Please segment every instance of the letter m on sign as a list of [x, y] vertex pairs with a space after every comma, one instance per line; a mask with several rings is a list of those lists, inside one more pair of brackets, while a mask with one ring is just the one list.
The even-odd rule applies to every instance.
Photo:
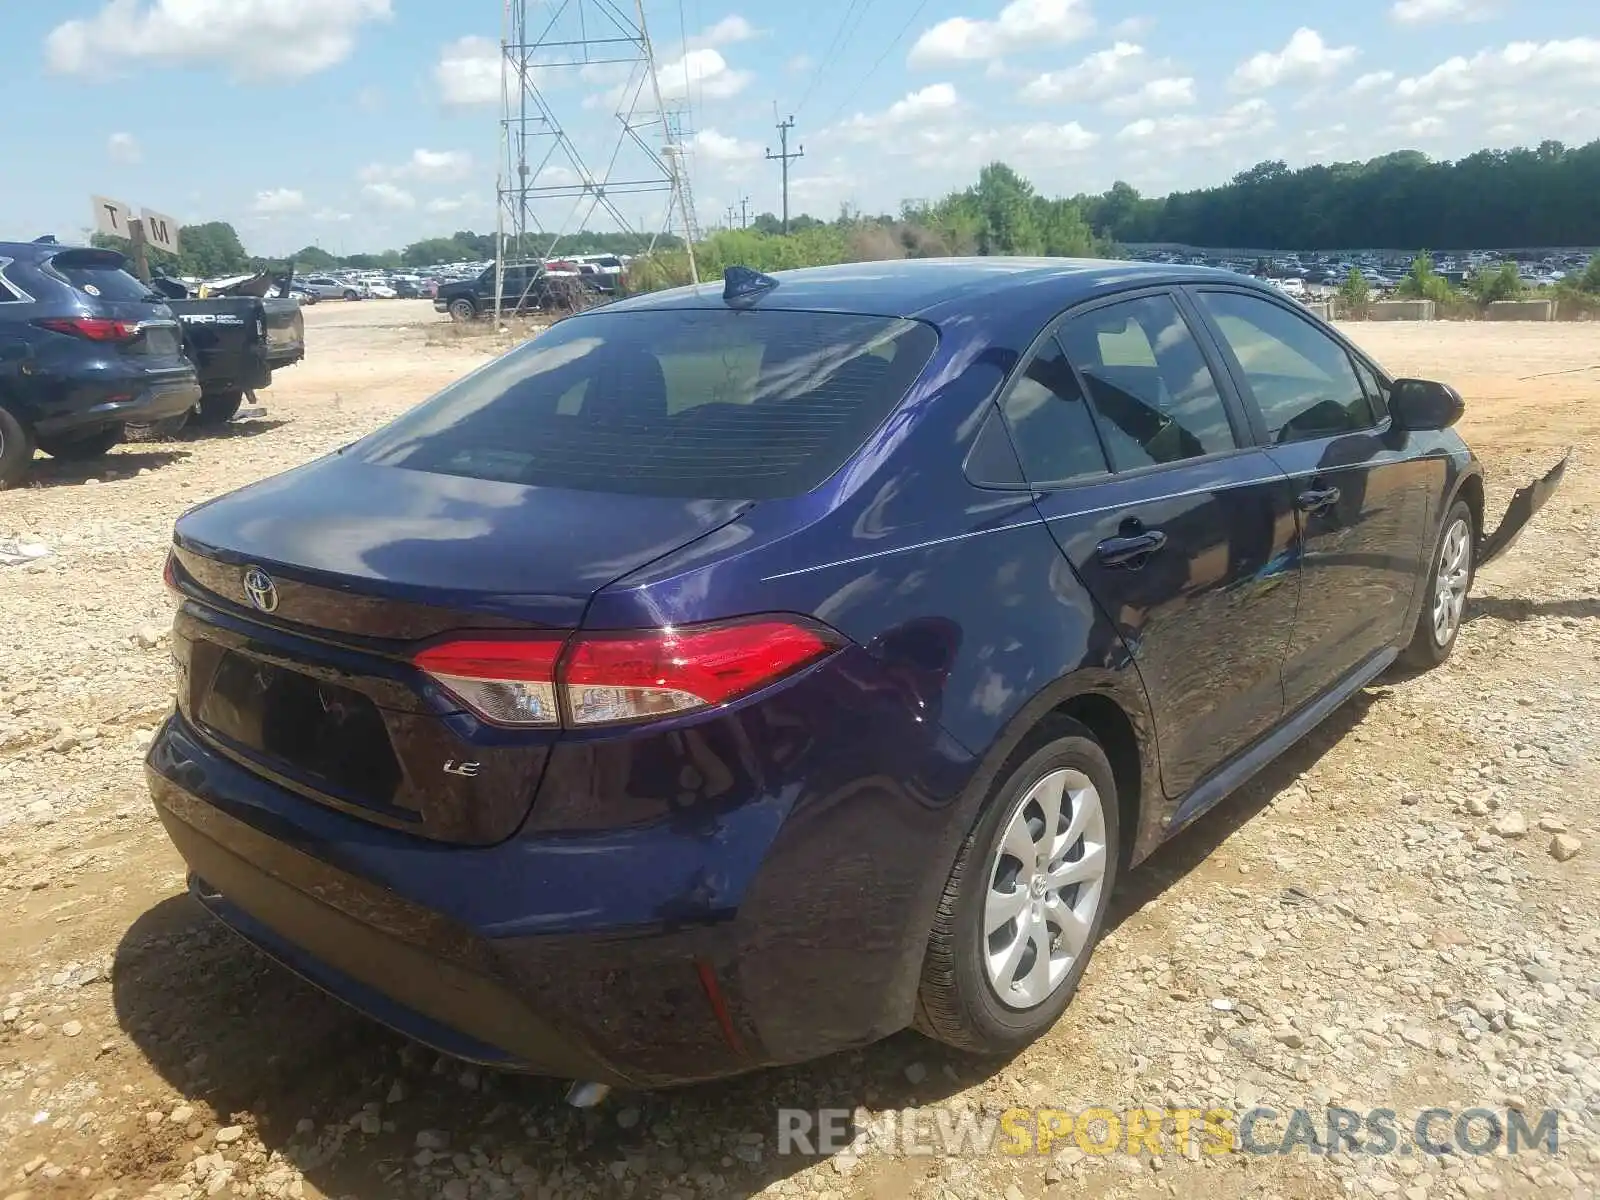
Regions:
[[179, 253], [178, 240], [179, 222], [170, 216], [145, 208], [142, 212], [145, 236], [148, 246], [175, 256]]

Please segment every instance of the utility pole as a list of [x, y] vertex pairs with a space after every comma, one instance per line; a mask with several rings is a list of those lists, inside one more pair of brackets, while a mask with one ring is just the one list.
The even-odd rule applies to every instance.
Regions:
[[742, 197], [739, 202], [740, 214], [740, 229], [748, 228], [748, 213], [749, 197]]
[[733, 205], [729, 204], [726, 209], [727, 226], [730, 230], [734, 228], [735, 216], [735, 210]]
[[803, 144], [793, 153], [788, 150], [788, 134], [794, 127], [794, 119], [792, 115], [786, 120], [778, 123], [777, 128], [780, 135], [780, 154], [774, 155], [768, 146], [766, 150], [766, 159], [781, 162], [782, 182], [782, 232], [786, 235], [789, 231], [789, 162], [804, 156]]

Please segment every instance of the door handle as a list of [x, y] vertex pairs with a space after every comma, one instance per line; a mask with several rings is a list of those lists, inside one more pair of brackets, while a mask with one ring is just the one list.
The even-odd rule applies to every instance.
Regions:
[[1159, 530], [1147, 530], [1136, 534], [1110, 538], [1102, 541], [1097, 545], [1096, 552], [1100, 561], [1109, 567], [1128, 567], [1134, 570], [1142, 567], [1149, 556], [1161, 549], [1168, 539], [1165, 533]]
[[1327, 510], [1337, 503], [1341, 495], [1340, 489], [1335, 487], [1302, 491], [1296, 498], [1296, 505], [1303, 512], [1314, 514]]

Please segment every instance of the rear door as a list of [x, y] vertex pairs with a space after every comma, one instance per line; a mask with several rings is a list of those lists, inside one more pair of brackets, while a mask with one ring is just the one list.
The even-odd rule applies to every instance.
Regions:
[[116, 251], [88, 248], [72, 248], [53, 255], [42, 269], [68, 285], [90, 315], [127, 322], [138, 327], [137, 336], [117, 343], [119, 352], [152, 375], [188, 373], [192, 368], [184, 353], [182, 327], [163, 298], [124, 269], [126, 260]]
[[1283, 472], [1251, 441], [1225, 380], [1196, 336], [1176, 294], [1163, 290], [1121, 297], [1069, 315], [1035, 352], [1002, 403], [1044, 517], [1062, 552], [1124, 640], [1139, 670], [1155, 716], [1165, 790], [1174, 798], [1271, 727], [1284, 713], [1280, 671], [1294, 619], [1300, 581], [1290, 553], [1295, 535], [1291, 490]]
[[1199, 288], [1194, 293], [1241, 385], [1251, 418], [1270, 455], [1292, 479], [1301, 542], [1304, 583], [1299, 613], [1285, 666], [1286, 703], [1293, 711], [1401, 637], [1425, 550], [1430, 495], [1440, 491], [1444, 462], [1423, 456], [1406, 432], [1393, 429], [1375, 372], [1292, 304], [1242, 290]]

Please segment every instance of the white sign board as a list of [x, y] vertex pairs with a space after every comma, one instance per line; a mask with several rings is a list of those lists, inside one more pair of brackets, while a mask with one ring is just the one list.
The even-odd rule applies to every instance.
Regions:
[[178, 243], [179, 222], [175, 218], [144, 208], [142, 212], [146, 242], [150, 247], [175, 255], [179, 254]]
[[91, 201], [94, 212], [95, 228], [101, 233], [122, 238], [131, 238], [130, 222], [133, 218], [132, 206], [101, 196], [92, 196]]

